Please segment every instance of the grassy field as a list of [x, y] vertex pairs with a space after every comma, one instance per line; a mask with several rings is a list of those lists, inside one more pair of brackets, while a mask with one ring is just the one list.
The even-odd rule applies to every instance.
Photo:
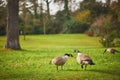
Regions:
[[[95, 37], [89, 37], [83, 34], [58, 34], [54, 35], [32, 35], [26, 36], [26, 40], [23, 40], [23, 36], [20, 36], [20, 43], [23, 50], [19, 51], [10, 50], [4, 49], [5, 41], [6, 36], [0, 36], [0, 80], [120, 80], [120, 54], [116, 54], [114, 55], [107, 53], [103, 55], [104, 48], [99, 44], [99, 39]], [[87, 67], [87, 70], [82, 70], [79, 64], [77, 64], [76, 59], [77, 54], [73, 53], [74, 48], [75, 49], [79, 49], [82, 52], [91, 56], [96, 65]], [[64, 53], [71, 53], [75, 56], [74, 57], [70, 57], [67, 62], [64, 66], [63, 70], [60, 69], [57, 71], [54, 65], [49, 64], [50, 60], [55, 57], [64, 55]], [[120, 48], [117, 47], [116, 49], [120, 50]]]

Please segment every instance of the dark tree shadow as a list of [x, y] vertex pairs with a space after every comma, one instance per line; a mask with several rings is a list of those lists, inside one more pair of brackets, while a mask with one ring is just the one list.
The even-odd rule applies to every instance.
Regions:
[[91, 70], [89, 69], [86, 70], [82, 69], [67, 69], [63, 71], [84, 71], [89, 72], [87, 71], [91, 72], [95, 72], [103, 74], [103, 73], [108, 74], [120, 76], [120, 71], [112, 70], [104, 70], [92, 69]]

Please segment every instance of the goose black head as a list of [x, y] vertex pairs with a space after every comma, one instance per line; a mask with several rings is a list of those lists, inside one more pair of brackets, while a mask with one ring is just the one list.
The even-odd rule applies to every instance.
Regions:
[[72, 54], [65, 53], [64, 56], [66, 55], [70, 57], [74, 57], [73, 56]]
[[77, 50], [74, 50], [75, 53], [79, 53], [80, 51], [76, 49]]

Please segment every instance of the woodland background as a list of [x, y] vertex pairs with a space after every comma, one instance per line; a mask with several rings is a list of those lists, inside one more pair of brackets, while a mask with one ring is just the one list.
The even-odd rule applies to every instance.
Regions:
[[[19, 30], [20, 34], [23, 34], [24, 36], [30, 34], [63, 34], [80, 33], [84, 33], [90, 36], [99, 36], [100, 38], [100, 42], [103, 46], [107, 47], [112, 46], [120, 46], [120, 5], [120, 1], [114, 0], [105, 0], [104, 2], [101, 0], [85, 0], [77, 2], [75, 0], [34, 0], [20, 0], [19, 3]], [[5, 0], [1, 0], [0, 3], [0, 35], [6, 35], [7, 19], [7, 3]], [[50, 4], [55, 4], [59, 6], [59, 7], [58, 11], [54, 14], [50, 14], [51, 10], [50, 8]], [[75, 8], [76, 6], [77, 8], [77, 9]], [[63, 10], [62, 8], [63, 5]]]

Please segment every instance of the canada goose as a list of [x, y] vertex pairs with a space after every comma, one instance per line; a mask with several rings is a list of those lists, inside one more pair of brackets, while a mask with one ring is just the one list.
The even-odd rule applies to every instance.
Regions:
[[87, 55], [80, 53], [80, 51], [78, 50], [74, 50], [74, 53], [75, 51], [78, 55], [77, 56], [77, 61], [80, 65], [81, 63], [81, 67], [83, 70], [85, 64], [85, 71], [88, 64], [89, 65], [95, 65], [95, 63], [93, 63], [92, 59]]
[[116, 52], [120, 52], [118, 50], [111, 48], [107, 48], [109, 49], [105, 49], [105, 52], [104, 50], [103, 54], [107, 51], [111, 53], [111, 54], [115, 54]]
[[65, 53], [64, 56], [60, 56], [55, 58], [50, 61], [52, 64], [56, 65], [57, 70], [58, 70], [58, 66], [61, 66], [61, 70], [62, 68], [62, 67], [66, 62], [68, 58], [69, 57], [73, 57], [73, 55], [71, 54]]

